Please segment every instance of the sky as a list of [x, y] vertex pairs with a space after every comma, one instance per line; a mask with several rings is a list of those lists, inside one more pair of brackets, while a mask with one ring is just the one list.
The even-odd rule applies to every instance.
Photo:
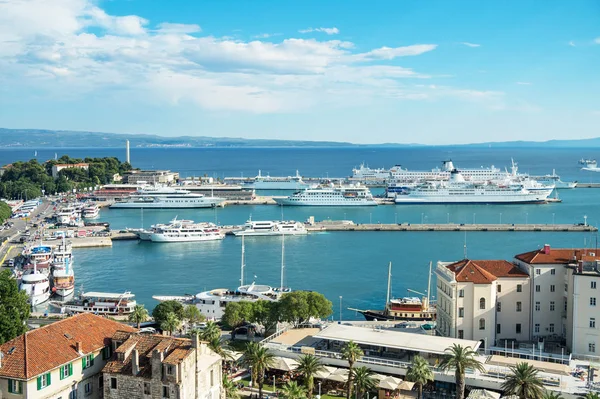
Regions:
[[0, 127], [157, 134], [165, 136], [194, 135], [198, 136], [347, 141], [357, 143], [405, 143], [446, 144], [496, 141], [592, 138], [600, 136], [600, 2], [595, 0], [559, 1], [418, 1], [310, 0], [296, 1], [238, 0], [0, 0]]

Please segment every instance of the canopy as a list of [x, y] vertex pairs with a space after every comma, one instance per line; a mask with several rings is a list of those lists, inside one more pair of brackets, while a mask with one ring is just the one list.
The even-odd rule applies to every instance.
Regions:
[[485, 389], [473, 389], [475, 390], [471, 390], [468, 399], [498, 399], [502, 396], [500, 395], [502, 394], [491, 391], [489, 391]]
[[348, 370], [346, 369], [338, 369], [327, 377], [327, 379], [330, 380], [343, 383], [347, 382], [348, 378]]
[[413, 388], [415, 384], [414, 382], [404, 381], [403, 382], [399, 384], [398, 389], [399, 390], [411, 391]]
[[295, 369], [298, 364], [298, 362], [292, 359], [280, 357], [275, 357], [272, 364], [270, 368], [285, 371], [291, 371]]
[[387, 377], [380, 381], [378, 387], [383, 389], [390, 390], [397, 390], [399, 386], [402, 381], [402, 379], [390, 376]]
[[328, 375], [329, 376], [338, 370], [337, 368], [328, 366], [323, 366], [323, 369], [315, 373], [315, 378], [323, 379], [327, 379]]

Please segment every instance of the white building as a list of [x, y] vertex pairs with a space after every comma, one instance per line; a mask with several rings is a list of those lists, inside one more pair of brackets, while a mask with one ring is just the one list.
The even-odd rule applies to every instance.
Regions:
[[530, 335], [529, 276], [514, 264], [503, 260], [472, 260], [466, 259], [454, 263], [438, 262], [436, 270], [437, 280], [437, 331], [441, 336], [480, 341], [482, 349], [499, 344], [498, 340], [528, 340]]
[[168, 184], [176, 182], [179, 178], [179, 173], [168, 170], [134, 170], [122, 177], [127, 180], [126, 181], [127, 184], [139, 184], [143, 182], [151, 184]]
[[78, 168], [83, 169], [87, 171], [89, 168], [89, 164], [87, 163], [78, 163], [76, 164], [56, 164], [52, 166], [52, 177], [56, 179], [57, 178], [60, 171], [64, 169], [73, 168]]

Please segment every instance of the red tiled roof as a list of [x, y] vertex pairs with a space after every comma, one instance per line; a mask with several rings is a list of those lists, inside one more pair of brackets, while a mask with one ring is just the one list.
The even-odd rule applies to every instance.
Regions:
[[512, 263], [505, 260], [475, 260], [474, 262], [479, 266], [493, 275], [498, 278], [503, 277], [528, 277], [528, 274], [520, 269]]
[[497, 279], [503, 277], [527, 277], [528, 275], [513, 264], [504, 260], [473, 260], [465, 259], [458, 262], [445, 266], [455, 274], [455, 277], [458, 282], [472, 282], [476, 284], [489, 284]]
[[[4, 355], [0, 369], [0, 376], [9, 378], [28, 379], [36, 376], [82, 357], [85, 354], [89, 354], [104, 347], [110, 342], [110, 338], [118, 331], [125, 331], [132, 332], [137, 330], [121, 323], [88, 313], [83, 313], [36, 329], [3, 344], [0, 349]], [[82, 354], [78, 353], [76, 349], [76, 342], [81, 342]]]
[[[528, 252], [516, 255], [515, 258], [529, 264], [567, 264], [571, 262], [583, 260], [587, 261], [600, 260], [600, 257], [596, 251], [592, 249], [578, 249], [574, 248], [568, 249], [559, 249], [549, 248], [548, 253], [547, 254], [543, 248], [538, 250]], [[592, 253], [596, 255], [589, 255]]]

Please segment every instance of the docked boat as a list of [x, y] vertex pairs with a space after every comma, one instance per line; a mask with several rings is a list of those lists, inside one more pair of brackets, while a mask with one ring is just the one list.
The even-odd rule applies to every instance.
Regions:
[[[447, 160], [442, 162], [442, 168], [435, 168], [430, 171], [412, 171], [405, 169], [399, 164], [390, 169], [390, 179], [395, 182], [418, 182], [442, 180], [449, 180], [452, 171], [456, 169], [452, 160]], [[492, 165], [491, 167], [471, 168], [459, 168], [464, 178], [472, 182], [483, 182], [493, 180], [499, 180], [504, 179], [511, 174], [505, 170], [498, 169]], [[517, 166], [513, 161], [513, 167]]]
[[[386, 303], [385, 309], [381, 310], [364, 310], [349, 308], [349, 309], [360, 313], [369, 321], [384, 321], [388, 320], [405, 321], [434, 321], [436, 318], [436, 312], [435, 305], [430, 304], [429, 295], [424, 296], [423, 299], [416, 297], [407, 297], [391, 299], [391, 275], [392, 265], [390, 261], [388, 272], [388, 279]], [[427, 294], [430, 292], [431, 278], [431, 262], [430, 265]], [[417, 293], [416, 291], [408, 290]]]
[[308, 233], [303, 223], [292, 221], [256, 221], [248, 220], [241, 229], [231, 232], [236, 236], [266, 236], [289, 235], [304, 235]]
[[50, 265], [53, 259], [53, 252], [51, 246], [43, 245], [35, 245], [31, 247], [24, 250], [23, 255], [27, 258], [27, 262], [33, 265], [34, 263], [39, 268], [50, 268]]
[[454, 170], [449, 181], [429, 181], [403, 191], [396, 195], [395, 204], [526, 204], [545, 203], [553, 188], [542, 188], [534, 190], [528, 190], [520, 184], [506, 185], [488, 182], [484, 183], [477, 183], [467, 182], [458, 171]]
[[357, 168], [352, 168], [352, 174], [351, 179], [355, 180], [366, 181], [382, 181], [389, 180], [391, 176], [390, 170], [382, 168], [378, 168], [374, 169], [364, 165], [364, 163]]
[[209, 197], [202, 194], [196, 194], [184, 189], [161, 186], [149, 186], [141, 189], [132, 194], [124, 200], [116, 202], [109, 207], [112, 208], [138, 209], [143, 208], [158, 209], [171, 208], [207, 208], [214, 207], [223, 202], [223, 198]]
[[60, 309], [61, 313], [92, 313], [113, 316], [131, 314], [136, 306], [135, 295], [130, 292], [118, 293], [87, 292], [81, 294], [76, 298], [72, 300], [63, 302], [59, 301], [51, 301], [50, 304], [54, 307]]
[[187, 242], [208, 241], [221, 240], [226, 236], [214, 223], [196, 223], [190, 220], [182, 220], [180, 221], [175, 221], [167, 225], [155, 227], [153, 229], [149, 234], [150, 241], [155, 242]]
[[577, 186], [577, 182], [563, 182], [560, 178], [556, 173], [554, 169], [552, 174], [541, 176], [531, 176], [531, 180], [532, 179], [540, 183], [549, 185], [553, 184], [556, 189], [572, 189]]
[[69, 225], [78, 219], [81, 213], [74, 205], [68, 205], [61, 208], [56, 212], [55, 216], [58, 224]]
[[94, 203], [90, 203], [92, 204], [86, 205], [83, 209], [83, 218], [88, 219], [94, 219], [98, 217], [99, 215], [99, 207]]
[[53, 251], [52, 262], [52, 267], [55, 269], [64, 269], [67, 263], [72, 266], [73, 265], [72, 246], [70, 242], [66, 241], [66, 239], [63, 235], [62, 243], [55, 247]]
[[75, 285], [75, 278], [73, 269], [69, 266], [67, 261], [67, 266], [63, 269], [55, 269], [52, 273], [52, 292], [59, 296], [64, 297], [68, 296], [74, 293]]
[[357, 184], [356, 185], [336, 186], [331, 185], [327, 186], [320, 186], [296, 192], [288, 197], [274, 199], [277, 204], [289, 206], [375, 206], [377, 203], [368, 188]]
[[280, 177], [263, 176], [261, 170], [259, 170], [258, 174], [251, 182], [245, 182], [243, 186], [246, 188], [251, 188], [257, 190], [298, 190], [308, 188], [309, 184], [304, 182], [299, 174], [298, 170], [296, 170], [296, 176]]
[[20, 290], [25, 291], [28, 297], [28, 301], [31, 306], [36, 306], [44, 303], [49, 300], [51, 294], [50, 291], [50, 284], [48, 274], [38, 271], [35, 263], [31, 273], [22, 275], [20, 286]]

